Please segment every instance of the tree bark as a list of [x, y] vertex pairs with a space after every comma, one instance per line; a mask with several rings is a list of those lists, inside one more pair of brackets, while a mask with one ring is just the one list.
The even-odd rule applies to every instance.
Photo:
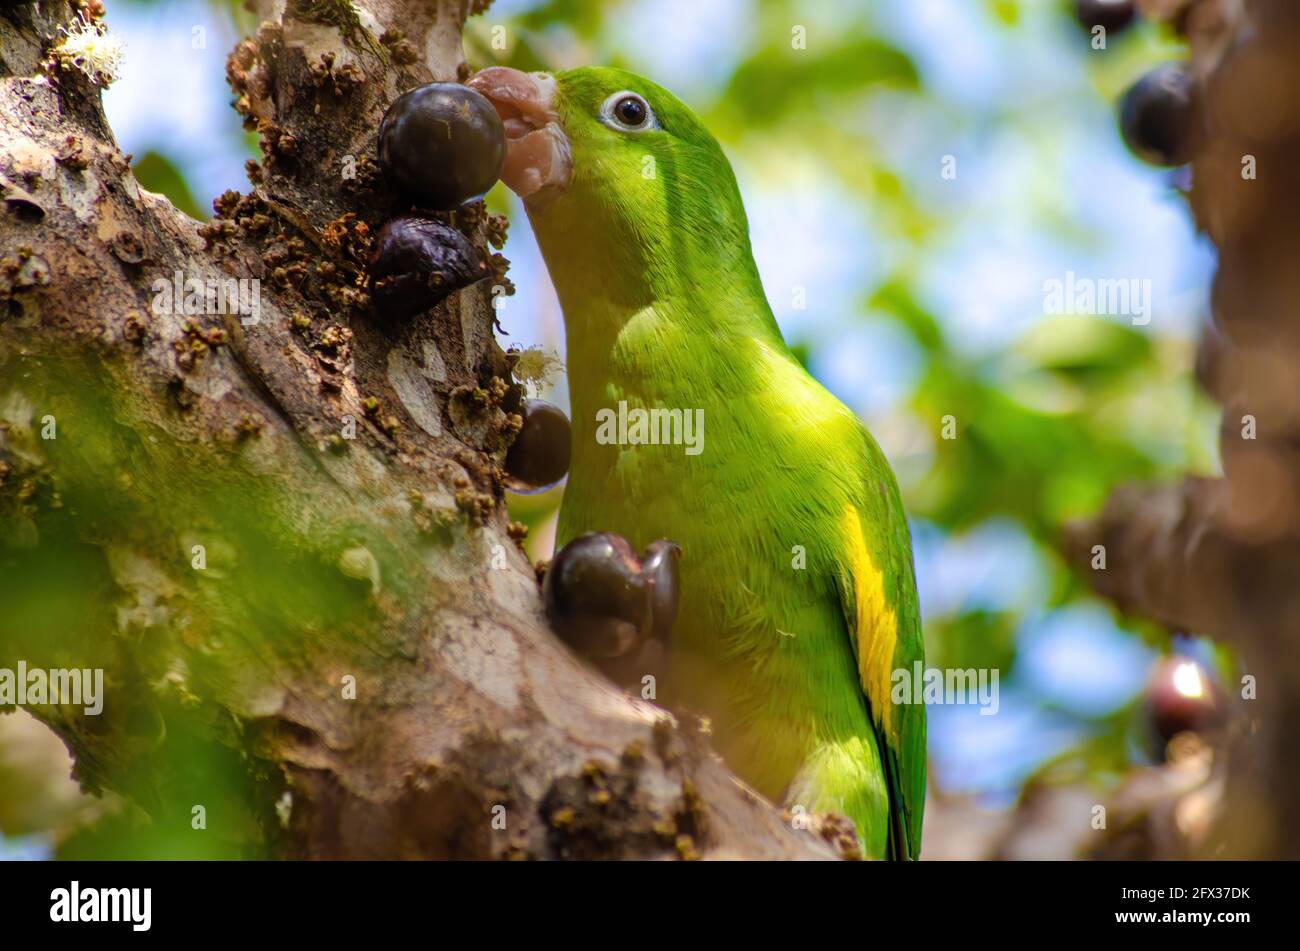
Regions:
[[[50, 51], [82, 2], [7, 5], [0, 13], [0, 542], [8, 610], [0, 610], [0, 666], [104, 668], [104, 712], [92, 717], [68, 704], [32, 708], [67, 744], [84, 788], [114, 790], [144, 810], [161, 835], [206, 837], [203, 853], [321, 858], [572, 857], [832, 857], [833, 851], [739, 784], [709, 750], [703, 726], [626, 695], [567, 651], [546, 628], [534, 572], [507, 520], [499, 467], [512, 433], [510, 368], [493, 335], [492, 284], [505, 284], [505, 260], [484, 251], [493, 276], [398, 326], [369, 308], [364, 265], [374, 229], [401, 207], [374, 165], [374, 131], [395, 94], [425, 81], [466, 77], [460, 44], [466, 0], [259, 0], [260, 29], [231, 54], [228, 71], [238, 108], [261, 134], [265, 163], [250, 170], [251, 191], [218, 199], [213, 221], [199, 224], [136, 183], [101, 110], [97, 84]], [[158, 284], [181, 280], [258, 279], [258, 318], [158, 306]], [[483, 247], [505, 230], [477, 204], [442, 217]]]

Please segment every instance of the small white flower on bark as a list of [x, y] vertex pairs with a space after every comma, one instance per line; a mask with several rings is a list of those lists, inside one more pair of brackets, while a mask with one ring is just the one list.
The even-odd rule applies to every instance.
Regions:
[[124, 48], [122, 41], [110, 33], [106, 25], [89, 20], [82, 13], [67, 27], [59, 27], [63, 39], [52, 51], [53, 55], [66, 65], [79, 69], [94, 83], [107, 86], [117, 79]]

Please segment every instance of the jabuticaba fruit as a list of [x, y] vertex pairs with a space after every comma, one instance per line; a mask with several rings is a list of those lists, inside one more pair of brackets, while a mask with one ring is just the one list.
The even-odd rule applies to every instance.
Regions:
[[1196, 661], [1185, 657], [1167, 657], [1157, 662], [1149, 676], [1143, 699], [1143, 707], [1150, 732], [1155, 743], [1155, 752], [1160, 755], [1173, 738], [1182, 733], [1202, 734], [1213, 731], [1223, 723], [1226, 712], [1224, 697], [1212, 673]]
[[500, 177], [506, 155], [506, 138], [503, 124], [494, 106], [478, 91], [456, 83], [430, 83], [405, 92], [390, 105], [379, 130], [379, 161], [390, 184], [417, 205], [434, 210], [451, 210], [486, 193]]
[[648, 545], [641, 559], [643, 573], [651, 586], [650, 596], [652, 631], [654, 637], [666, 644], [677, 616], [680, 596], [679, 563], [682, 551], [678, 544], [666, 539], [660, 539]]
[[557, 406], [541, 400], [527, 399], [521, 407], [522, 425], [507, 453], [504, 465], [507, 488], [522, 493], [542, 491], [563, 479], [568, 470], [571, 450], [571, 427], [568, 418]]
[[1183, 63], [1168, 63], [1157, 67], [1137, 81], [1124, 95], [1120, 109], [1120, 125], [1125, 142], [1138, 157], [1151, 164], [1172, 167], [1185, 164], [1193, 158], [1199, 137], [1196, 83], [1189, 70]]
[[639, 560], [627, 539], [612, 533], [589, 533], [572, 540], [555, 555], [542, 584], [547, 616], [560, 638], [591, 661], [615, 682], [627, 686], [643, 683], [646, 676], [659, 677], [667, 671], [671, 631], [677, 617], [680, 594], [679, 563], [682, 553], [680, 546], [664, 538], [649, 545]]
[[429, 309], [453, 292], [489, 276], [490, 268], [467, 238], [456, 229], [440, 221], [414, 216], [403, 216], [387, 221], [377, 233], [369, 266], [372, 302], [384, 317], [405, 318]]
[[643, 640], [651, 625], [650, 589], [636, 554], [627, 540], [613, 533], [586, 533], [565, 545], [552, 560], [543, 581], [543, 596], [548, 619], [562, 639], [576, 650], [593, 659], [618, 657], [627, 654]]
[[1120, 33], [1136, 20], [1137, 11], [1133, 0], [1075, 0], [1075, 16], [1081, 26], [1089, 32], [1099, 26], [1104, 28], [1108, 36]]

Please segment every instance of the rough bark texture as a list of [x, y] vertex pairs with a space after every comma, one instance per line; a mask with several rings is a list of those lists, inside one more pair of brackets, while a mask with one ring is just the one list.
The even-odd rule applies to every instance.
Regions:
[[[265, 156], [249, 194], [219, 198], [216, 219], [203, 226], [137, 185], [100, 109], [98, 87], [74, 67], [46, 64], [59, 27], [75, 16], [70, 3], [6, 4], [0, 14], [0, 554], [12, 583], [51, 586], [39, 616], [0, 612], [0, 665], [104, 667], [107, 681], [104, 714], [88, 718], [69, 705], [33, 709], [68, 744], [84, 787], [113, 790], [142, 807], [157, 828], [189, 831], [195, 804], [207, 810], [207, 834], [236, 853], [304, 857], [831, 857], [831, 850], [743, 788], [715, 758], [699, 731], [620, 691], [567, 652], [545, 627], [533, 569], [508, 528], [498, 466], [512, 434], [510, 369], [493, 336], [490, 286], [504, 282], [504, 260], [492, 259], [493, 276], [399, 327], [369, 311], [362, 266], [374, 228], [402, 207], [381, 183], [373, 161], [373, 136], [387, 103], [399, 92], [424, 81], [464, 77], [460, 39], [466, 0], [365, 0], [355, 3], [262, 0], [258, 34], [233, 52], [228, 70], [238, 107], [261, 132]], [[261, 282], [260, 317], [157, 312], [154, 281], [257, 277]], [[444, 217], [482, 246], [504, 229], [478, 206]]]
[[1092, 545], [1106, 546], [1107, 570], [1090, 572], [1095, 587], [1127, 611], [1154, 619], [1175, 630], [1209, 635], [1235, 647], [1247, 673], [1257, 678], [1258, 698], [1238, 704], [1239, 721], [1224, 745], [1213, 773], [1224, 780], [1224, 797], [1214, 810], [1216, 829], [1190, 851], [1224, 857], [1300, 858], [1300, 766], [1294, 732], [1300, 713], [1300, 397], [1296, 367], [1300, 364], [1300, 226], [1300, 179], [1295, 174], [1300, 148], [1300, 6], [1289, 0], [1148, 0], [1185, 29], [1190, 41], [1192, 69], [1198, 79], [1205, 141], [1194, 163], [1190, 203], [1198, 225], [1220, 249], [1219, 269], [1214, 283], [1212, 323], [1203, 335], [1197, 370], [1202, 385], [1224, 406], [1220, 438], [1224, 478], [1190, 478], [1178, 486], [1128, 486], [1115, 493], [1097, 520], [1074, 528], [1067, 543], [1081, 566], [1090, 565]]

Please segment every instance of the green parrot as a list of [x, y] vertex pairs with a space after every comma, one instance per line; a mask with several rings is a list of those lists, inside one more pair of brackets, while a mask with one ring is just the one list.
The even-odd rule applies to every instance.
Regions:
[[[557, 547], [587, 531], [618, 532], [639, 550], [656, 538], [671, 538], [682, 546], [680, 612], [672, 637], [670, 670], [658, 696], [710, 715], [716, 744], [731, 768], [757, 791], [793, 810], [849, 816], [867, 857], [913, 859], [919, 853], [926, 782], [925, 706], [891, 702], [892, 673], [923, 661], [923, 643], [909, 532], [895, 478], [881, 450], [858, 418], [811, 377], [781, 338], [752, 257], [746, 215], [729, 161], [702, 121], [672, 93], [633, 73], [614, 68], [582, 68], [549, 75], [493, 66], [468, 83], [492, 101], [506, 128], [507, 152], [502, 178], [523, 200], [564, 313], [573, 431], [571, 467], [559, 517]], [[661, 411], [645, 431], [645, 411]]]

